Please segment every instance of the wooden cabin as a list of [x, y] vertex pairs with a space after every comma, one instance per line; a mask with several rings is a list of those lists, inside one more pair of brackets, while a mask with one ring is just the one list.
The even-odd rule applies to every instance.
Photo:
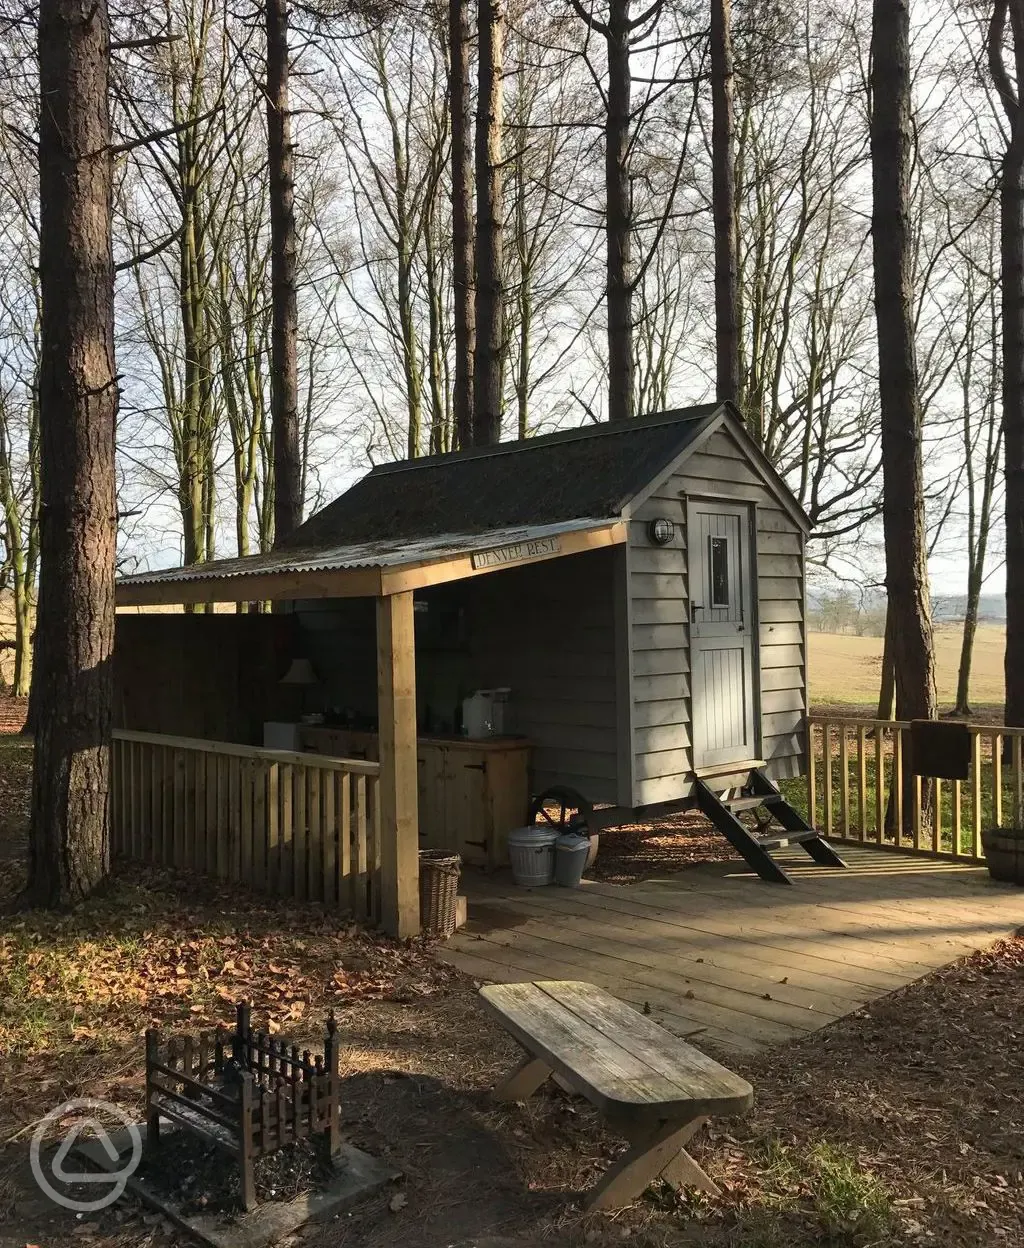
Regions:
[[[415, 845], [424, 841], [456, 847], [472, 862], [476, 812], [496, 797], [446, 792], [451, 773], [505, 769], [515, 793], [499, 821], [514, 825], [525, 817], [521, 799], [560, 784], [617, 809], [692, 802], [698, 777], [724, 784], [756, 767], [775, 780], [803, 774], [807, 693], [804, 579], [805, 514], [729, 405], [715, 404], [653, 415], [622, 425], [597, 425], [489, 448], [380, 466], [310, 519], [273, 553], [121, 578], [117, 602], [126, 606], [275, 600], [277, 614], [262, 618], [275, 639], [246, 642], [263, 656], [249, 659], [226, 638], [260, 631], [252, 616], [142, 616], [120, 620], [116, 658], [124, 728], [197, 737], [216, 732], [257, 746], [263, 720], [323, 718], [298, 730], [299, 745], [326, 753], [358, 753], [381, 762], [386, 838], [405, 838], [398, 860], [415, 876]], [[459, 737], [461, 702], [476, 689], [507, 689], [515, 735], [474, 743]], [[300, 692], [280, 686], [280, 673], [298, 658], [309, 662], [317, 683]], [[470, 809], [459, 844], [452, 845], [450, 828]], [[209, 688], [220, 689], [220, 714], [211, 716]], [[500, 851], [492, 839], [479, 850], [492, 863]], [[146, 677], [158, 653], [163, 672], [157, 682]], [[458, 748], [474, 752], [472, 761], [451, 762]], [[182, 674], [167, 682], [168, 663]], [[395, 914], [390, 926], [410, 930]]]

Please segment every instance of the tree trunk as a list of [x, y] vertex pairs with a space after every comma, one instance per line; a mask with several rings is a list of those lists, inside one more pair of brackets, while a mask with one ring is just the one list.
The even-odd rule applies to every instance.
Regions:
[[116, 531], [115, 432], [118, 398], [114, 358], [113, 258], [111, 245], [112, 169], [109, 105], [109, 20], [105, 0], [40, 0], [38, 36], [40, 104], [39, 136], [40, 278], [42, 302], [40, 404], [42, 484], [41, 569], [33, 692], [35, 740], [28, 893], [35, 905], [66, 905], [88, 894], [109, 871], [108, 815]]
[[718, 400], [737, 402], [739, 398], [738, 239], [734, 166], [733, 99], [734, 68], [731, 38], [731, 0], [712, 0], [710, 46], [712, 102], [712, 187], [715, 248], [716, 388]]
[[963, 625], [954, 714], [968, 718], [972, 713], [969, 702], [970, 682], [974, 643], [976, 635], [981, 585], [980, 578], [974, 577], [972, 568], [972, 574], [969, 578], [967, 600]]
[[880, 720], [891, 720], [894, 716], [895, 674], [893, 659], [891, 612], [887, 606], [880, 680], [880, 687], [876, 718]]
[[1002, 384], [1005, 489], [1006, 573], [1005, 723], [1024, 727], [1024, 125], [1018, 123], [1020, 134], [1014, 136], [1004, 158], [1001, 171], [1000, 202], [1003, 379]]
[[921, 421], [914, 336], [911, 223], [909, 217], [909, 182], [912, 145], [908, 0], [875, 0], [873, 8], [871, 145], [873, 198], [872, 234], [878, 352], [883, 484], [883, 525], [886, 559], [886, 575], [898, 719], [934, 718], [936, 709], [935, 672], [928, 578], [921, 443]]
[[473, 436], [473, 381], [476, 338], [474, 272], [474, 237], [472, 207], [472, 161], [470, 137], [470, 35], [467, 0], [449, 0], [449, 103], [451, 119], [451, 145], [453, 288], [455, 346], [454, 413], [456, 448], [472, 446]]
[[301, 524], [303, 507], [298, 395], [297, 337], [296, 228], [294, 207], [293, 152], [289, 106], [288, 0], [266, 0], [267, 84], [267, 114], [271, 245], [272, 330], [271, 353], [271, 399], [274, 463], [274, 506], [275, 542], [280, 542]]
[[504, 16], [501, 0], [478, 0], [479, 78], [475, 141], [477, 197], [476, 261], [476, 342], [474, 364], [474, 444], [491, 446], [500, 442], [502, 413], [501, 364], [504, 332], [503, 301], [503, 205], [502, 201], [503, 63]]
[[605, 127], [607, 330], [609, 382], [609, 421], [630, 420], [634, 414], [634, 377], [631, 252], [632, 207], [628, 171], [628, 157], [631, 99], [630, 42], [630, 0], [611, 0], [605, 38], [607, 47], [608, 69], [607, 109]]

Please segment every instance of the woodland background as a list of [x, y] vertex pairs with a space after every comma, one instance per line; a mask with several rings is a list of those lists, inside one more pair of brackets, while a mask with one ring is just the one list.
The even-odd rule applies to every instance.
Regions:
[[[113, 6], [115, 333], [121, 398], [117, 432], [118, 560], [123, 570], [270, 549], [275, 535], [269, 369], [271, 316], [263, 10], [241, 0], [163, 0]], [[449, 450], [456, 444], [451, 129], [447, 5], [295, 7], [291, 14], [291, 114], [295, 167], [302, 491], [307, 515], [376, 461]], [[827, 594], [851, 596], [870, 612], [882, 583], [880, 417], [871, 256], [869, 6], [852, 0], [737, 0], [732, 9], [735, 206], [738, 222], [739, 401], [752, 432], [792, 487], [815, 525], [808, 557]], [[940, 0], [913, 10], [912, 268], [929, 556], [944, 591], [964, 597], [964, 656], [969, 656], [980, 594], [1002, 586], [998, 168], [1006, 145], [1005, 118], [984, 66], [988, 8]], [[504, 121], [501, 136], [501, 437], [513, 439], [608, 416], [605, 135], [609, 105], [607, 45], [584, 9], [555, 0], [517, 0], [502, 8]], [[630, 24], [627, 146], [634, 411], [640, 413], [703, 401], [715, 395], [714, 238], [708, 10], [697, 3], [617, 4]], [[27, 645], [39, 566], [39, 331], [36, 36], [34, 15], [6, 0], [0, 39], [0, 583], [14, 610], [15, 691], [28, 689]], [[470, 109], [476, 109], [476, 42], [470, 38]]]

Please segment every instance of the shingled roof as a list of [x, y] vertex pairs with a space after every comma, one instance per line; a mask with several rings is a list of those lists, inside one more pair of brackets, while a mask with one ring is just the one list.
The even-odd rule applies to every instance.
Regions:
[[448, 533], [465, 534], [521, 526], [553, 524], [584, 518], [617, 518], [625, 504], [676, 458], [721, 411], [721, 404], [709, 404], [663, 413], [621, 424], [602, 424], [464, 452], [381, 465], [294, 531], [278, 549], [315, 549], [343, 544], [428, 537]]

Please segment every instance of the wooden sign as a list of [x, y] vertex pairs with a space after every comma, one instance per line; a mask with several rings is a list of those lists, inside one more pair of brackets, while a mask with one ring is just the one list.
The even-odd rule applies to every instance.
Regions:
[[471, 556], [473, 569], [495, 568], [540, 557], [558, 554], [561, 548], [560, 537], [549, 537], [524, 541], [485, 551], [475, 553]]
[[961, 780], [969, 780], [972, 743], [968, 726], [961, 722], [916, 720], [911, 722], [909, 768], [912, 774], [928, 777]]

